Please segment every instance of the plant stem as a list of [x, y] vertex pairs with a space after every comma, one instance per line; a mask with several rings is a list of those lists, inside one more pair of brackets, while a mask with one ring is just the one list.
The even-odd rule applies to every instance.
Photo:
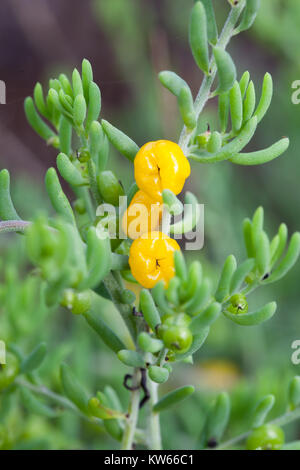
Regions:
[[27, 221], [19, 220], [10, 220], [8, 221], [1, 221], [0, 224], [0, 233], [15, 232], [24, 232], [27, 227], [31, 225], [31, 222]]
[[95, 210], [92, 202], [90, 193], [87, 187], [80, 187], [82, 188], [77, 188], [77, 192], [76, 190], [77, 195], [83, 199], [87, 212], [92, 222], [95, 220], [96, 216], [96, 212]]
[[133, 340], [136, 336], [136, 326], [134, 321], [133, 310], [133, 306], [121, 303], [120, 300], [122, 292], [122, 288], [118, 283], [111, 272], [110, 272], [103, 282], [104, 282], [105, 286], [109, 293], [115, 306], [119, 311], [121, 315], [124, 320]]
[[160, 426], [159, 413], [155, 413], [152, 411], [153, 407], [158, 400], [158, 384], [152, 381], [153, 380], [148, 380], [149, 386], [150, 397], [150, 401], [149, 405], [151, 406], [149, 417], [149, 449], [154, 450], [161, 450], [162, 448], [161, 437]]
[[[194, 108], [197, 121], [210, 96], [210, 91], [216, 75], [217, 70], [214, 58], [212, 56], [210, 63], [210, 75], [205, 75], [194, 103]], [[231, 9], [218, 41], [217, 46], [225, 49], [231, 38], [237, 21], [245, 5], [245, 1], [242, 0], [239, 4]], [[188, 150], [189, 142], [193, 131], [189, 130], [186, 126], [184, 126], [181, 133], [178, 144], [182, 149], [183, 153], [186, 154]]]
[[[129, 416], [126, 422], [124, 431], [123, 436], [121, 450], [132, 450], [133, 443], [137, 425], [139, 409], [140, 393], [139, 387], [137, 390], [132, 390], [131, 395], [128, 412]], [[135, 387], [139, 382], [140, 377], [140, 373], [139, 369], [135, 369], [134, 372], [132, 382], [132, 386]]]
[[50, 400], [55, 403], [59, 406], [72, 411], [80, 417], [87, 421], [95, 423], [100, 426], [103, 430], [105, 429], [103, 425], [101, 420], [97, 418], [90, 418], [81, 412], [70, 400], [63, 396], [52, 391], [43, 385], [39, 386], [34, 385], [27, 381], [19, 378], [15, 381], [20, 387], [25, 387], [29, 390], [36, 394], [44, 397]]
[[93, 161], [89, 161], [88, 164], [88, 171], [90, 183], [91, 192], [93, 196], [95, 202], [97, 206], [103, 202], [99, 193], [96, 176], [96, 170], [95, 165]]
[[[162, 448], [160, 425], [159, 413], [153, 413], [153, 407], [158, 400], [158, 384], [152, 381], [148, 375], [148, 386], [150, 394], [150, 403], [149, 401], [150, 409], [148, 419], [148, 427], [149, 431], [148, 444], [149, 449], [156, 450], [161, 450]], [[161, 367], [163, 366], [168, 349], [163, 348], [159, 354], [156, 364]]]
[[[269, 424], [274, 424], [278, 426], [283, 426], [288, 424], [300, 418], [300, 408], [297, 408], [296, 410], [290, 411], [275, 419], [269, 422]], [[252, 431], [248, 431], [225, 442], [220, 444], [219, 446], [214, 449], [217, 450], [221, 450], [229, 448], [234, 446], [240, 442], [245, 440], [250, 435]]]

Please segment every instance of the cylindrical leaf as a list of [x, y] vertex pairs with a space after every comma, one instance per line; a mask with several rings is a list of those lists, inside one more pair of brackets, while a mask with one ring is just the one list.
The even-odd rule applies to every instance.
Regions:
[[255, 108], [256, 101], [255, 88], [253, 83], [252, 80], [249, 84], [246, 94], [246, 96], [243, 105], [243, 121], [245, 122], [249, 120], [252, 116]]
[[207, 33], [210, 43], [215, 44], [217, 43], [218, 38], [218, 34], [216, 22], [212, 0], [201, 0], [201, 1], [204, 6], [206, 14], [207, 24]]
[[264, 216], [264, 211], [262, 207], [258, 207], [255, 212], [253, 216], [252, 223], [252, 238], [255, 251], [256, 250], [260, 239], [260, 236], [263, 230]]
[[220, 278], [215, 297], [218, 302], [221, 302], [228, 296], [232, 277], [236, 269], [237, 265], [235, 257], [231, 254], [226, 260], [223, 267]]
[[186, 386], [179, 388], [167, 394], [156, 403], [153, 408], [153, 411], [157, 413], [161, 412], [178, 403], [190, 396], [195, 390], [193, 386]]
[[277, 281], [286, 275], [289, 270], [293, 267], [297, 260], [300, 254], [300, 233], [295, 232], [292, 237], [286, 254], [278, 266], [272, 273], [263, 283], [271, 283]]
[[82, 62], [82, 79], [83, 93], [87, 104], [89, 104], [89, 90], [90, 84], [93, 80], [93, 72], [91, 64], [86, 58]]
[[58, 170], [61, 175], [70, 185], [75, 186], [82, 186], [88, 183], [87, 179], [84, 178], [80, 172], [73, 164], [70, 160], [68, 156], [61, 152], [58, 156], [56, 161]]
[[123, 349], [118, 352], [117, 355], [121, 362], [128, 366], [133, 367], [141, 368], [145, 367], [145, 362], [142, 356], [142, 355], [135, 351]]
[[56, 138], [56, 135], [50, 128], [41, 118], [38, 114], [35, 108], [34, 103], [31, 97], [29, 97], [25, 99], [24, 108], [25, 106], [25, 113], [28, 121], [32, 127], [36, 132], [41, 137], [47, 141], [52, 138]]
[[158, 383], [164, 383], [168, 380], [169, 376], [169, 372], [166, 368], [155, 366], [150, 366], [148, 370], [149, 376], [152, 381]]
[[73, 212], [70, 204], [67, 198], [62, 189], [56, 172], [54, 168], [49, 168], [46, 174], [45, 180], [46, 188], [50, 198], [52, 204], [57, 213], [61, 216], [68, 222], [75, 225], [75, 220]]
[[190, 329], [193, 334], [197, 334], [198, 333], [205, 328], [209, 327], [210, 325], [216, 321], [220, 314], [221, 310], [221, 304], [214, 302], [202, 313], [195, 317], [193, 319], [189, 326]]
[[45, 343], [41, 343], [22, 361], [21, 365], [21, 369], [22, 373], [28, 373], [38, 368], [43, 361], [46, 355], [47, 350], [46, 345]]
[[272, 265], [280, 258], [284, 251], [286, 246], [288, 235], [288, 230], [286, 224], [282, 223], [284, 224], [281, 224], [278, 231], [279, 243], [275, 252], [272, 257], [271, 261]]
[[229, 110], [229, 95], [228, 93], [224, 93], [219, 95], [218, 102], [218, 110], [220, 125], [221, 132], [224, 133], [226, 132], [228, 124]]
[[159, 79], [162, 84], [173, 94], [177, 97], [179, 97], [180, 92], [182, 88], [189, 88], [188, 84], [180, 77], [175, 73], [170, 71], [163, 71], [159, 73]]
[[180, 278], [183, 282], [184, 281], [187, 279], [187, 270], [185, 261], [184, 256], [181, 250], [176, 250], [174, 253], [174, 260], [176, 276]]
[[211, 284], [209, 280], [208, 279], [204, 279], [202, 283], [198, 286], [196, 291], [192, 298], [186, 303], [185, 308], [188, 314], [193, 315], [200, 313], [203, 308], [205, 308], [209, 301], [211, 297]]
[[10, 191], [10, 175], [7, 169], [3, 169], [0, 173], [0, 218], [5, 221], [10, 220], [21, 220], [20, 216], [17, 213], [15, 209], [11, 198]]
[[231, 120], [233, 132], [236, 134], [240, 129], [242, 125], [243, 121], [243, 104], [241, 92], [239, 84], [236, 80], [235, 82], [229, 93], [230, 102]]
[[288, 392], [289, 406], [293, 409], [299, 406], [300, 404], [300, 376], [295, 376], [290, 382]]
[[65, 395], [79, 408], [82, 412], [87, 413], [88, 398], [85, 391], [71, 370], [66, 364], [62, 364], [60, 372], [61, 372], [61, 380]]
[[227, 426], [229, 420], [231, 407], [230, 399], [227, 393], [223, 392], [218, 396], [215, 404], [209, 415], [207, 425], [207, 436], [206, 434], [208, 445], [209, 441], [213, 440], [218, 443], [222, 437], [223, 434]]
[[99, 117], [101, 109], [101, 93], [99, 88], [96, 83], [92, 82], [91, 82], [89, 86], [89, 97], [88, 104], [89, 102], [88, 109], [86, 123], [85, 127], [86, 127], [87, 132], [89, 132], [90, 127], [93, 121], [97, 121]]
[[141, 332], [138, 337], [138, 342], [139, 346], [142, 350], [146, 352], [155, 353], [159, 351], [163, 348], [164, 345], [162, 341], [158, 339], [154, 338], [152, 338], [149, 334], [145, 332]]
[[75, 124], [79, 127], [83, 125], [84, 121], [85, 121], [87, 108], [85, 99], [83, 95], [77, 95], [74, 101], [73, 112], [73, 116]]
[[25, 388], [26, 387], [22, 387], [20, 388], [21, 398], [24, 405], [30, 413], [39, 415], [45, 417], [49, 418], [53, 418], [57, 416], [57, 413], [49, 407], [36, 398], [31, 391]]
[[50, 117], [49, 112], [46, 105], [44, 97], [42, 85], [39, 83], [38, 82], [35, 86], [34, 91], [34, 98], [35, 104], [39, 112], [47, 119], [51, 118]]
[[59, 140], [60, 150], [65, 154], [69, 156], [71, 152], [72, 130], [72, 125], [69, 120], [65, 118], [66, 117], [62, 115], [60, 119], [59, 128]]
[[125, 134], [113, 126], [109, 122], [102, 120], [101, 122], [103, 129], [113, 146], [122, 154], [127, 158], [132, 161], [134, 160], [135, 156], [139, 150], [139, 148], [132, 139], [131, 139]]
[[262, 276], [268, 273], [270, 265], [270, 244], [269, 239], [267, 235], [264, 231], [262, 231], [259, 236], [257, 243], [256, 250], [256, 262], [260, 275]]
[[256, 428], [264, 424], [266, 418], [269, 412], [273, 407], [275, 402], [275, 398], [274, 395], [268, 395], [261, 400], [260, 400], [255, 409], [253, 416], [252, 423], [252, 428]]
[[247, 0], [245, 9], [244, 10], [241, 20], [240, 24], [238, 26], [235, 31], [236, 34], [240, 32], [244, 31], [250, 28], [254, 22], [260, 6], [260, 0]]
[[181, 90], [178, 97], [178, 102], [180, 113], [182, 117], [184, 123], [188, 129], [192, 130], [196, 127], [197, 123], [197, 119], [196, 114], [194, 108], [194, 104], [193, 99], [190, 88], [189, 87], [185, 87], [181, 89]]
[[145, 320], [152, 330], [155, 331], [155, 329], [161, 322], [160, 316], [152, 297], [149, 291], [145, 289], [143, 289], [140, 294], [140, 301], [141, 307]]
[[73, 73], [72, 74], [72, 82], [74, 95], [75, 99], [77, 95], [83, 95], [83, 87], [81, 78], [79, 73], [77, 69], [74, 69]]
[[200, 1], [197, 1], [194, 6], [191, 13], [189, 29], [189, 36], [190, 46], [195, 60], [199, 68], [206, 73], [210, 72], [209, 71], [209, 61], [208, 46], [207, 23], [206, 14], [205, 9], [203, 5]]
[[79, 286], [80, 289], [94, 288], [106, 277], [109, 272], [111, 268], [111, 251], [110, 242], [108, 233], [106, 237], [104, 233], [101, 239], [98, 236], [95, 227], [90, 227], [87, 234], [87, 250], [86, 254], [88, 271], [88, 275]]
[[244, 98], [246, 93], [250, 78], [250, 73], [247, 71], [245, 71], [242, 76], [239, 83], [241, 92], [242, 98]]
[[103, 321], [101, 317], [94, 312], [90, 311], [84, 313], [84, 317], [89, 325], [90, 325], [106, 345], [116, 353], [121, 350], [125, 348], [124, 343], [120, 339], [108, 325]]
[[258, 165], [266, 163], [276, 158], [286, 151], [289, 145], [289, 138], [284, 138], [267, 148], [259, 151], [246, 153], [239, 153], [228, 160], [233, 163], [241, 165]]
[[227, 311], [223, 312], [226, 317], [236, 323], [243, 326], [250, 326], [257, 325], [264, 322], [268, 320], [273, 316], [275, 312], [277, 307], [276, 302], [271, 302], [266, 305], [260, 309], [254, 312], [245, 313], [237, 314], [233, 314]]
[[268, 109], [271, 103], [272, 98], [273, 94], [273, 85], [272, 76], [268, 73], [266, 73], [264, 77], [261, 96], [259, 103], [256, 110], [254, 114], [257, 118], [257, 123], [258, 123], [262, 120]]
[[219, 47], [214, 47], [213, 50], [214, 55], [217, 67], [219, 82], [218, 87], [215, 93], [221, 94], [226, 92], [230, 90], [234, 84], [236, 77], [236, 69], [233, 61], [230, 55], [223, 49]]
[[249, 273], [253, 270], [255, 263], [254, 259], [247, 259], [246, 261], [239, 266], [233, 275], [230, 286], [230, 294], [239, 290], [242, 284]]

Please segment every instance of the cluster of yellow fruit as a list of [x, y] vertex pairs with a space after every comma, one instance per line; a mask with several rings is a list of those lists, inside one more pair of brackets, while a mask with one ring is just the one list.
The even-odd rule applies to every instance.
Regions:
[[174, 263], [173, 259], [174, 251], [180, 249], [178, 243], [167, 235], [158, 230], [161, 221], [163, 209], [162, 191], [169, 188], [176, 196], [182, 191], [185, 181], [190, 174], [190, 164], [179, 146], [171, 141], [161, 140], [145, 144], [136, 155], [134, 162], [135, 179], [139, 190], [135, 195], [123, 217], [122, 226], [125, 233], [134, 240], [131, 246], [129, 258], [129, 263], [133, 276], [143, 287], [150, 288], [154, 287], [156, 283], [162, 280], [167, 284], [174, 275]]

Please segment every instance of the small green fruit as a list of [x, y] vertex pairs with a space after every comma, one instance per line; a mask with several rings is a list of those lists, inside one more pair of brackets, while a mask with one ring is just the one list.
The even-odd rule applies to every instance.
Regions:
[[227, 309], [229, 312], [234, 314], [247, 313], [248, 309], [248, 304], [245, 295], [241, 294], [234, 294], [230, 299], [230, 305]]
[[91, 306], [91, 295], [90, 291], [86, 291], [76, 294], [75, 296], [72, 309], [72, 313], [75, 314], [83, 314], [90, 310]]
[[172, 351], [177, 353], [182, 354], [188, 351], [192, 343], [193, 337], [191, 331], [187, 327], [177, 326], [172, 326], [166, 330], [163, 334], [163, 341], [166, 347]]
[[79, 152], [79, 154], [78, 158], [81, 163], [84, 163], [89, 161], [91, 157], [90, 153], [88, 153], [90, 152], [84, 149]]
[[283, 430], [279, 427], [275, 425], [271, 424], [266, 424], [259, 427], [252, 432], [247, 441], [246, 446], [247, 450], [280, 450], [284, 444], [285, 438]]
[[162, 324], [167, 327], [174, 326], [179, 326], [186, 327], [190, 324], [191, 320], [191, 319], [187, 314], [183, 313], [178, 313], [180, 314], [173, 314], [175, 315], [168, 314], [162, 317]]
[[63, 298], [61, 302], [61, 305], [70, 309], [72, 313], [78, 315], [83, 314], [89, 311], [91, 307], [91, 295], [90, 291], [85, 291], [77, 293], [70, 289], [67, 289], [64, 293]]

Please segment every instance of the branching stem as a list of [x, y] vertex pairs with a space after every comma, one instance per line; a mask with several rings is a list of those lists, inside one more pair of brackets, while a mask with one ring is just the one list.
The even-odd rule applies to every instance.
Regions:
[[[212, 57], [210, 63], [210, 74], [205, 76], [195, 100], [194, 105], [197, 121], [210, 96], [211, 88], [215, 78], [217, 69], [214, 57]], [[232, 8], [229, 14], [219, 38], [217, 46], [225, 49], [230, 40], [233, 35], [234, 29], [238, 19], [244, 7], [245, 2], [241, 0], [240, 4]], [[189, 130], [186, 126], [184, 126], [179, 139], [179, 145], [182, 149], [184, 154], [187, 154], [190, 139], [193, 131]]]
[[[122, 442], [122, 450], [132, 450], [138, 419], [139, 408], [140, 392], [139, 388], [131, 391], [130, 403], [129, 404], [128, 415], [129, 415], [125, 425]], [[133, 376], [132, 383], [133, 388], [136, 387], [140, 380], [140, 373], [139, 369], [135, 369]]]

